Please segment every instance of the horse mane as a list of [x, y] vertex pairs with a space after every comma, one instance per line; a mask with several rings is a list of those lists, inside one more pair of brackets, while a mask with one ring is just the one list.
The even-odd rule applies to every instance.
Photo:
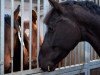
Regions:
[[[100, 15], [100, 6], [96, 4], [92, 1], [67, 1], [60, 3], [60, 4], [66, 8], [67, 7], [69, 6], [67, 5], [71, 6], [75, 5], [79, 5], [80, 6], [86, 10], [91, 12], [92, 14], [96, 14]], [[54, 12], [54, 8], [52, 8], [47, 14], [44, 19], [44, 23], [47, 25], [49, 21], [50, 18]]]
[[7, 14], [5, 14], [4, 19], [5, 23], [9, 25], [11, 25], [11, 16]]
[[100, 15], [100, 6], [96, 4], [92, 1], [77, 1], [79, 2], [75, 1], [66, 1], [64, 4], [64, 2], [61, 4], [66, 5], [74, 5], [74, 4], [78, 5], [82, 7], [86, 10], [89, 10], [91, 13]]

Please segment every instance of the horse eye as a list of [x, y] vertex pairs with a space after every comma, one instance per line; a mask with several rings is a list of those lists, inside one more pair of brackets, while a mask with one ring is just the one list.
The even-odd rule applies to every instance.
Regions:
[[49, 31], [52, 32], [54, 32], [54, 28], [50, 27], [49, 26]]
[[55, 47], [57, 46], [52, 46], [53, 49], [57, 48]]

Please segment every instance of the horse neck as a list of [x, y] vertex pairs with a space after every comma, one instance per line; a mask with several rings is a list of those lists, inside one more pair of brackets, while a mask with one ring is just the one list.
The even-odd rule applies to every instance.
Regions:
[[[99, 33], [100, 27], [100, 16], [98, 14], [90, 12], [90, 11], [85, 10], [82, 8], [77, 6], [77, 8], [75, 8], [73, 13], [75, 17], [77, 23], [80, 23], [78, 25], [80, 29], [82, 36], [82, 41], [86, 41], [90, 43], [96, 51], [100, 50], [100, 38], [99, 40], [100, 36], [100, 31]], [[97, 52], [100, 56], [100, 51], [98, 52]]]
[[[100, 50], [100, 38], [99, 40], [100, 36], [100, 31], [99, 33], [100, 27], [100, 21], [97, 21], [99, 20], [100, 20], [98, 17], [98, 20], [96, 20], [96, 17], [92, 18], [93, 19], [95, 20], [92, 20], [92, 23], [90, 18], [90, 22], [88, 18], [88, 22], [85, 22], [79, 26], [80, 28], [80, 30], [82, 34], [82, 41], [86, 41], [89, 42], [96, 51]], [[96, 52], [99, 53], [100, 56], [100, 52]]]

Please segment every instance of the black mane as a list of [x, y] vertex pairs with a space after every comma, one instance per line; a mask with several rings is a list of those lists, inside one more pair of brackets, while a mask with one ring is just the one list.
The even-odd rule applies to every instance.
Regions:
[[[61, 5], [65, 7], [68, 7], [69, 4], [69, 6], [78, 5], [82, 7], [86, 10], [90, 11], [91, 13], [100, 15], [100, 6], [91, 1], [65, 1], [67, 2], [62, 2]], [[52, 16], [52, 12], [54, 14], [55, 11], [53, 7], [49, 12], [44, 19], [44, 23], [47, 24], [48, 24], [48, 22], [51, 16]], [[56, 14], [56, 13], [55, 12], [55, 14]], [[54, 15], [53, 14], [53, 16], [54, 16]], [[57, 17], [57, 16], [56, 15], [56, 17]]]
[[80, 6], [84, 8], [86, 10], [88, 10], [93, 13], [96, 14], [100, 15], [100, 6], [96, 4], [92, 1], [77, 1], [79, 2], [75, 1], [67, 1], [60, 4], [67, 6], [65, 5], [71, 5], [71, 6], [75, 4]]
[[7, 14], [5, 14], [4, 20], [6, 24], [11, 25], [11, 16]]

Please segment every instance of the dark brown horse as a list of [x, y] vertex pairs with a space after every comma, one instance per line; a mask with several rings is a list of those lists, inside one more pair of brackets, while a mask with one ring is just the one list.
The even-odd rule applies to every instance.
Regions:
[[[20, 4], [14, 12], [14, 29], [13, 27], [14, 34], [13, 32], [14, 36], [14, 40], [13, 45], [14, 45], [13, 50], [14, 48], [14, 54], [13, 59], [11, 57], [11, 16], [9, 15], [5, 15], [4, 19], [5, 23], [5, 31], [4, 29], [5, 33], [5, 37], [4, 44], [5, 42], [4, 49], [5, 47], [4, 52], [4, 67], [5, 73], [11, 72], [11, 61], [12, 59], [13, 61], [13, 70], [15, 71], [19, 71], [20, 70], [21, 60], [20, 62], [21, 58], [21, 44], [19, 39], [18, 32], [20, 32], [18, 19], [18, 15], [20, 10]], [[28, 40], [25, 33], [24, 34], [24, 44], [28, 46]]]
[[70, 51], [74, 49], [77, 44], [82, 41], [86, 41], [90, 43], [100, 57], [100, 7], [94, 3], [89, 1], [79, 1], [81, 2], [73, 1], [68, 1], [61, 3], [57, 3], [56, 1], [52, 0], [48, 0], [50, 4], [51, 4], [53, 8], [51, 10], [47, 15], [44, 21], [46, 23], [48, 30], [45, 35], [45, 37], [39, 53], [39, 64], [42, 70], [45, 71], [52, 71], [56, 68], [56, 64], [58, 64], [62, 59], [68, 55]]
[[[4, 66], [5, 72], [7, 72], [11, 71], [11, 16], [7, 15], [6, 14], [4, 20], [5, 18], [5, 41], [4, 39], [5, 43], [4, 49], [5, 47], [4, 52]], [[19, 30], [17, 19], [17, 16], [19, 12], [19, 7], [20, 9], [19, 5], [16, 10], [14, 12], [14, 30], [13, 28], [14, 34], [14, 50], [18, 50], [15, 48], [19, 46], [19, 41], [20, 43], [19, 39], [18, 34], [17, 34]], [[18, 42], [18, 43], [17, 44], [17, 42]]]

